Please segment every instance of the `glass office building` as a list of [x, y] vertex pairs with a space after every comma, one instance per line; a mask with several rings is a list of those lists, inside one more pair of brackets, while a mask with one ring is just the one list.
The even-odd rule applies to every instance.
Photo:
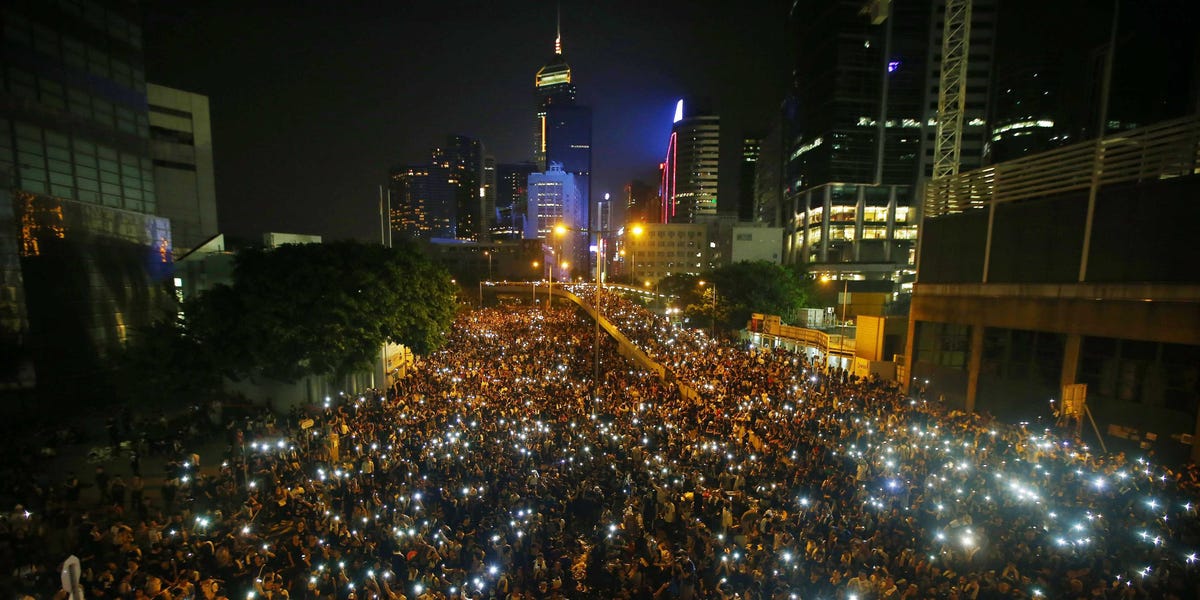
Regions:
[[[0, 103], [0, 287], [0, 341], [18, 355], [5, 364], [36, 364], [39, 384], [49, 381], [65, 394], [69, 388], [57, 383], [86, 380], [118, 345], [160, 315], [171, 300], [171, 234], [168, 220], [158, 218], [142, 52], [142, 37], [137, 3], [117, 0], [15, 0], [0, 8], [0, 60], [4, 102]], [[0, 386], [13, 386], [12, 372], [0, 373]]]

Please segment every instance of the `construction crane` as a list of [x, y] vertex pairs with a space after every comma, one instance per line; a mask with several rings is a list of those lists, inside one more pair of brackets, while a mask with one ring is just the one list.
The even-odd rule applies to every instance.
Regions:
[[957, 174], [959, 170], [966, 95], [968, 57], [972, 4], [972, 0], [945, 0], [945, 7], [938, 103], [932, 180]]

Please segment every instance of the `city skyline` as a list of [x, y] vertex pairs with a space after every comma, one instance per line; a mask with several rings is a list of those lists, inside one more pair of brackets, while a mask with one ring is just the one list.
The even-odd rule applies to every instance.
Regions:
[[[453, 132], [481, 139], [500, 163], [527, 160], [531, 143], [528, 115], [533, 74], [554, 52], [556, 7], [550, 3], [523, 3], [500, 7], [462, 2], [451, 7], [409, 6], [374, 12], [359, 8], [258, 4], [230, 15], [213, 6], [184, 6], [154, 1], [146, 3], [147, 69], [150, 79], [211, 97], [221, 230], [239, 236], [270, 229], [365, 239], [377, 236], [376, 190], [390, 166], [420, 159], [430, 142]], [[724, 121], [739, 129], [761, 128], [776, 110], [786, 82], [786, 29], [759, 25], [782, 22], [788, 7], [770, 2], [753, 2], [733, 8], [715, 2], [619, 3], [601, 8], [576, 1], [561, 3], [562, 47], [580, 84], [580, 103], [595, 109], [593, 194], [619, 193], [630, 178], [650, 178], [664, 151], [676, 99], [695, 92], [712, 96]], [[742, 76], [751, 63], [763, 75], [748, 80]], [[378, 23], [395, 23], [391, 35]]]

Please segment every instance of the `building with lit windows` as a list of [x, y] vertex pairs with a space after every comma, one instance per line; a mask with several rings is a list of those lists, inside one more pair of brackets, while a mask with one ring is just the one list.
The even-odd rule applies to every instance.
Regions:
[[400, 167], [392, 171], [389, 184], [391, 194], [391, 222], [392, 230], [414, 239], [427, 240], [434, 238], [456, 238], [458, 188], [451, 183], [450, 169], [440, 163]]
[[[908, 291], [913, 276], [918, 219], [917, 191], [932, 158], [931, 142], [936, 122], [930, 122], [930, 105], [936, 113], [944, 0], [895, 0], [879, 13], [862, 12], [863, 3], [845, 0], [797, 4], [790, 15], [797, 43], [794, 96], [784, 103], [782, 161], [781, 225], [785, 228], [784, 251], [785, 263], [810, 265], [810, 270], [849, 281], [857, 291]], [[965, 129], [963, 141], [963, 163], [977, 166], [982, 160], [995, 7], [994, 0], [979, 0], [973, 13]], [[760, 212], [773, 208], [773, 201], [760, 201]]]
[[495, 157], [489, 154], [483, 157], [482, 170], [482, 178], [479, 191], [481, 216], [478, 228], [479, 232], [478, 241], [485, 241], [489, 239], [495, 230], [497, 221], [496, 210], [496, 198], [498, 182], [497, 177], [497, 165]]
[[[583, 207], [591, 207], [590, 182], [592, 163], [592, 112], [590, 108], [576, 104], [576, 89], [572, 79], [572, 72], [562, 53], [562, 40], [560, 30], [555, 37], [555, 55], [535, 75], [536, 121], [534, 161], [542, 172], [548, 171], [551, 164], [558, 164], [564, 172], [572, 174]], [[589, 227], [586, 218], [581, 227]]]
[[713, 243], [709, 236], [711, 228], [705, 224], [683, 223], [648, 223], [642, 226], [642, 234], [635, 235], [627, 231], [624, 240], [625, 257], [629, 262], [629, 274], [632, 281], [654, 285], [663, 278], [673, 274], [698, 274], [714, 269], [711, 257]]
[[551, 163], [547, 171], [540, 173], [533, 173], [528, 176], [527, 199], [527, 210], [524, 235], [525, 239], [546, 239], [552, 236], [554, 228], [559, 225], [578, 231], [586, 228], [588, 215], [587, 207], [582, 203], [580, 193], [574, 175], [563, 170], [559, 164]]
[[720, 145], [720, 120], [718, 116], [697, 111], [679, 99], [677, 104], [671, 133], [668, 140], [660, 184], [662, 207], [660, 222], [681, 223], [694, 223], [698, 217], [713, 216], [717, 214], [719, 153]]
[[545, 264], [559, 264], [565, 261], [570, 265], [568, 273], [585, 274], [590, 272], [588, 219], [589, 215], [588, 207], [584, 202], [574, 174], [567, 172], [557, 163], [551, 163], [547, 171], [528, 175], [528, 191], [524, 238], [528, 240], [537, 239], [544, 240]]
[[108, 358], [132, 337], [172, 310], [173, 244], [169, 220], [157, 216], [161, 201], [156, 189], [139, 12], [136, 3], [98, 0], [6, 3], [0, 12], [4, 102], [0, 107], [0, 348], [4, 348], [0, 369], [0, 388], [32, 388], [61, 399], [93, 397]]
[[744, 138], [742, 144], [741, 158], [739, 163], [738, 198], [737, 210], [739, 220], [750, 221], [754, 220], [755, 206], [755, 185], [757, 164], [761, 153], [761, 138]]
[[572, 81], [572, 72], [563, 55], [562, 48], [561, 32], [556, 32], [554, 57], [538, 70], [535, 76], [535, 90], [536, 104], [534, 142], [534, 161], [540, 170], [544, 171], [548, 168], [547, 155], [547, 140], [548, 132], [547, 111], [553, 106], [571, 106], [575, 105], [576, 88]]
[[1001, 162], [1045, 151], [1077, 141], [1070, 132], [1070, 127], [1062, 115], [1063, 109], [1059, 91], [1059, 79], [1057, 71], [1046, 65], [1021, 65], [998, 75], [993, 104], [993, 115], [987, 155], [990, 163]]

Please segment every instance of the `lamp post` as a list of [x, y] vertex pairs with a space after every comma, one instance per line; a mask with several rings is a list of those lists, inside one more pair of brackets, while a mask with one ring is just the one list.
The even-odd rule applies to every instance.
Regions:
[[[536, 307], [536, 290], [537, 282], [536, 278], [531, 281], [531, 285], [532, 297], [533, 306]], [[536, 270], [540, 265], [539, 261], [532, 261], [532, 268]]]
[[[598, 386], [600, 377], [600, 325], [599, 321], [601, 314], [600, 302], [601, 298], [601, 288], [604, 278], [603, 274], [604, 264], [604, 247], [603, 234], [610, 233], [609, 231], [593, 230], [597, 235], [596, 262], [593, 301], [594, 316], [593, 379], [593, 384]], [[555, 236], [563, 237], [568, 231], [590, 232], [586, 229], [573, 229], [561, 224], [554, 227]], [[564, 270], [568, 264], [564, 262]]]
[[[637, 277], [636, 270], [637, 266], [636, 259], [636, 247], [634, 244], [630, 244], [631, 262], [632, 266], [630, 270], [630, 280], [636, 283]], [[640, 238], [646, 230], [641, 224], [636, 224], [631, 227], [630, 231], [633, 237], [641, 239]]]

